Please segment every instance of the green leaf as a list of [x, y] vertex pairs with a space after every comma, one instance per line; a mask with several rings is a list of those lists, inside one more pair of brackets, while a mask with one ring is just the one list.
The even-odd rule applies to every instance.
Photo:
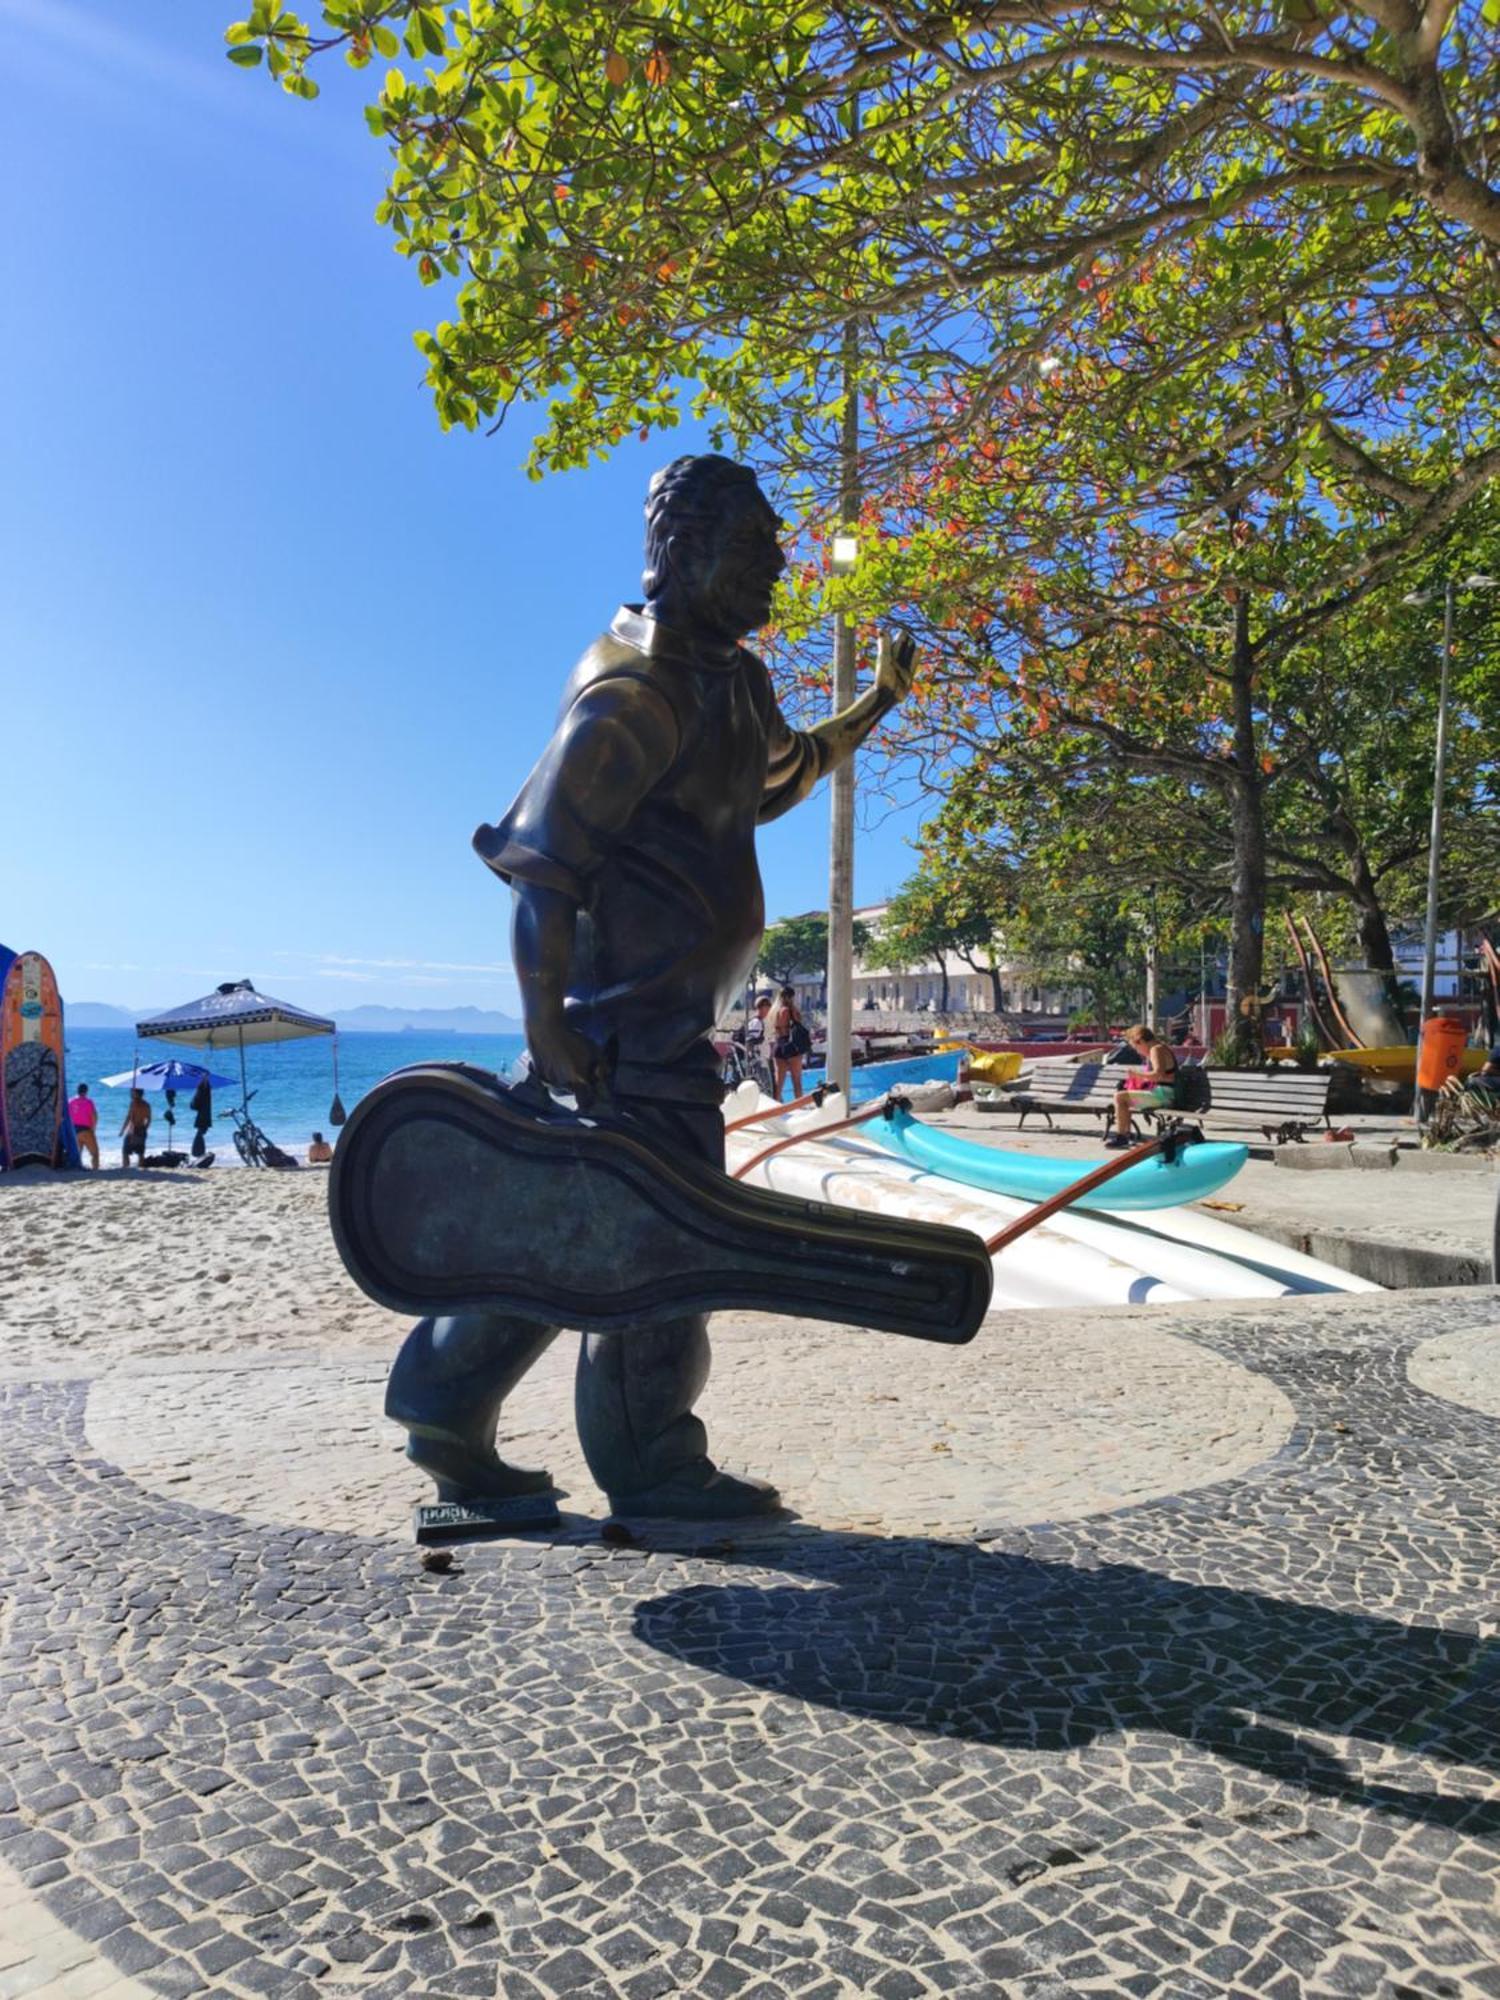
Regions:
[[227, 49], [226, 53], [229, 61], [246, 68], [257, 66], [262, 62], [264, 52], [260, 44], [240, 44]]

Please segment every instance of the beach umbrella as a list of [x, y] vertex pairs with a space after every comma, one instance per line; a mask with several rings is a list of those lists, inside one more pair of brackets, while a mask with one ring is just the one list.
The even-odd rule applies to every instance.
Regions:
[[125, 1087], [138, 1088], [144, 1091], [167, 1091], [194, 1090], [205, 1080], [212, 1089], [230, 1087], [233, 1077], [221, 1075], [197, 1065], [173, 1059], [166, 1059], [100, 1079], [103, 1085], [114, 1088]]
[[140, 1039], [159, 1039], [213, 1049], [238, 1048], [242, 1102], [248, 1098], [244, 1056], [246, 1047], [336, 1034], [336, 1023], [259, 991], [247, 980], [223, 983], [211, 993], [135, 1024]]

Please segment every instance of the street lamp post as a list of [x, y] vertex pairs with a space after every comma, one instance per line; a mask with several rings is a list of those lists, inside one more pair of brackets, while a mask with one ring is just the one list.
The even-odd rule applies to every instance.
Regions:
[[[1451, 673], [1454, 644], [1454, 623], [1457, 580], [1449, 576], [1443, 586], [1443, 627], [1438, 714], [1437, 718], [1422, 970], [1417, 1041], [1419, 1052], [1427, 1021], [1434, 1011], [1437, 936]], [[1476, 572], [1461, 580], [1465, 589], [1482, 590], [1500, 587], [1500, 579]], [[1412, 592], [1401, 601], [1408, 606], [1425, 606], [1433, 600], [1430, 592]], [[1416, 1112], [1418, 1125], [1426, 1123], [1426, 1109], [1420, 1089], [1416, 1093]]]
[[[855, 760], [851, 758], [833, 772], [830, 781], [830, 868], [829, 879], [825, 1081], [848, 1094], [851, 1076], [854, 851]], [[840, 611], [835, 620], [833, 668], [832, 709], [835, 715], [854, 701], [856, 690], [855, 631], [848, 617]], [[858, 554], [856, 538], [846, 531], [833, 536], [832, 565], [835, 574], [848, 574], [854, 569]]]
[[1420, 1047], [1422, 1031], [1433, 1010], [1445, 783], [1455, 595], [1455, 582], [1450, 576], [1444, 584], [1443, 635], [1435, 753], [1418, 1038]]

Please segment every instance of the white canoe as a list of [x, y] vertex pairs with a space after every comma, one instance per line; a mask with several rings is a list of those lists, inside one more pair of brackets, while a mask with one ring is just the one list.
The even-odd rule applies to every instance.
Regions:
[[[995, 1257], [995, 1307], [1047, 1307], [1270, 1297], [1312, 1292], [1363, 1292], [1380, 1287], [1190, 1208], [1164, 1208], [1129, 1217], [1063, 1210]], [[1031, 1203], [954, 1183], [862, 1141], [856, 1131], [807, 1141], [764, 1162], [747, 1177], [750, 1183], [827, 1202], [968, 1228], [985, 1238], [1029, 1211]], [[727, 1137], [731, 1171], [779, 1137], [832, 1124], [847, 1114], [842, 1101], [833, 1096], [821, 1107], [774, 1117]], [[756, 1109], [773, 1109], [749, 1087], [725, 1105], [729, 1122]]]

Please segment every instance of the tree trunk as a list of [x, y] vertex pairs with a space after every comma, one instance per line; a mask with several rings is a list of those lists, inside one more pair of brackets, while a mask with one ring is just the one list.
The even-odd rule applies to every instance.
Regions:
[[997, 1016], [1004, 1011], [1004, 996], [999, 968], [991, 963], [984, 968], [989, 976], [992, 986], [993, 1011]]
[[1354, 815], [1344, 799], [1336, 795], [1329, 799], [1331, 830], [1345, 861], [1350, 900], [1355, 906], [1358, 941], [1363, 961], [1370, 969], [1393, 975], [1396, 970], [1392, 945], [1381, 898]]
[[1359, 945], [1364, 962], [1371, 969], [1393, 975], [1396, 969], [1392, 944], [1379, 892], [1362, 850], [1354, 858], [1351, 874], [1351, 890], [1356, 907]]
[[1234, 644], [1231, 672], [1234, 727], [1233, 758], [1235, 773], [1230, 793], [1232, 838], [1231, 929], [1227, 990], [1229, 1032], [1234, 1036], [1244, 1061], [1257, 1061], [1261, 1056], [1260, 993], [1263, 975], [1267, 861], [1263, 786], [1255, 737], [1252, 686], [1254, 656], [1250, 638], [1248, 593], [1241, 589], [1235, 605]]
[[945, 1014], [949, 1011], [949, 974], [946, 956], [940, 953], [935, 956], [940, 971], [941, 981], [940, 1013]]

